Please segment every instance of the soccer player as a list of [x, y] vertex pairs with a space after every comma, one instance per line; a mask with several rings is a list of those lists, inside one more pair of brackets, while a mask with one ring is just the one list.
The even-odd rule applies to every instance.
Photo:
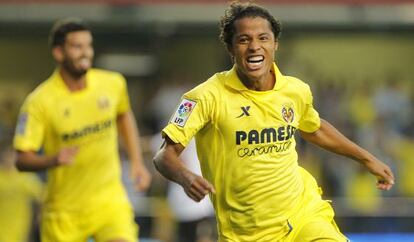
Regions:
[[19, 170], [28, 171], [47, 170], [47, 190], [43, 208], [41, 226], [41, 238], [43, 242], [74, 241], [86, 241], [91, 237], [98, 242], [130, 242], [137, 241], [137, 227], [134, 221], [134, 214], [121, 181], [120, 172], [120, 160], [118, 152], [118, 131], [124, 143], [131, 162], [131, 178], [134, 179], [137, 190], [144, 190], [149, 186], [151, 177], [142, 160], [138, 132], [130, 106], [126, 82], [121, 74], [92, 68], [92, 60], [94, 55], [93, 38], [90, 30], [81, 20], [69, 18], [57, 21], [50, 32], [50, 41], [52, 54], [58, 66], [53, 74], [33, 91], [26, 99], [21, 109], [14, 139], [14, 146], [18, 155], [16, 165]]
[[[165, 144], [154, 158], [155, 165], [159, 172], [167, 178], [181, 185], [188, 196], [197, 201], [210, 194], [218, 222], [219, 242], [273, 241], [347, 241], [333, 221], [334, 212], [329, 203], [321, 199], [320, 191], [314, 178], [306, 171], [298, 165], [298, 158], [295, 146], [294, 132], [298, 130], [304, 139], [328, 150], [357, 160], [378, 178], [377, 188], [385, 190], [390, 189], [395, 181], [391, 169], [371, 154], [346, 138], [326, 121], [320, 118], [312, 103], [312, 96], [309, 86], [299, 79], [282, 75], [274, 61], [274, 54], [278, 47], [278, 38], [281, 29], [279, 23], [266, 9], [251, 3], [233, 2], [226, 11], [220, 22], [221, 30], [220, 36], [235, 64], [231, 70], [217, 73], [205, 82], [185, 94], [169, 123], [162, 131], [165, 139]], [[188, 170], [180, 161], [179, 155], [194, 135], [195, 136], [203, 177], [196, 175]]]

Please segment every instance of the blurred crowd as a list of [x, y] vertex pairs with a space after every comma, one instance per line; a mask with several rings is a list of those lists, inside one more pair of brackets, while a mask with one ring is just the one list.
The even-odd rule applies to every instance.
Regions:
[[[392, 166], [397, 178], [395, 188], [383, 194], [373, 186], [375, 178], [366, 173], [359, 172], [359, 166], [343, 165], [350, 161], [323, 152], [315, 155], [317, 151], [308, 149], [307, 145], [301, 145], [299, 149], [303, 152], [304, 156], [310, 158], [302, 160], [308, 165], [315, 169], [319, 179], [326, 191], [326, 195], [332, 197], [345, 196], [355, 200], [351, 204], [357, 209], [368, 212], [375, 210], [380, 201], [378, 199], [385, 194], [395, 197], [412, 197], [414, 193], [414, 184], [411, 177], [408, 173], [413, 164], [414, 138], [414, 87], [411, 83], [392, 78], [399, 78], [395, 76], [383, 81], [367, 81], [350, 85], [344, 80], [339, 80], [334, 83], [320, 81], [312, 84], [314, 88], [315, 104], [321, 116], [331, 122], [353, 140], [371, 152], [380, 159]], [[312, 159], [318, 159], [312, 163]], [[341, 159], [345, 161], [335, 161]]]

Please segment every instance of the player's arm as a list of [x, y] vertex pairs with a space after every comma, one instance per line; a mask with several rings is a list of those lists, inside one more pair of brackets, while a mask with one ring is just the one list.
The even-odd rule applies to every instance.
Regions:
[[149, 187], [151, 180], [151, 176], [144, 164], [142, 154], [140, 143], [139, 132], [135, 122], [134, 116], [131, 110], [126, 112], [118, 115], [117, 120], [118, 129], [122, 140], [126, 148], [130, 162], [130, 175], [135, 185], [136, 190], [140, 191], [144, 191]]
[[304, 139], [325, 149], [340, 155], [346, 156], [359, 162], [367, 168], [372, 174], [376, 176], [378, 180], [377, 185], [378, 188], [384, 190], [389, 190], [394, 183], [394, 176], [389, 166], [386, 165], [370, 153], [347, 138], [328, 122], [325, 120], [321, 119], [321, 124], [318, 130], [312, 133], [301, 131], [301, 135]]
[[179, 143], [175, 143], [166, 135], [164, 144], [154, 157], [154, 163], [157, 170], [166, 178], [172, 181], [177, 183], [182, 186], [186, 194], [192, 199], [197, 202], [201, 201], [209, 192], [215, 193], [213, 186], [204, 178], [194, 173], [187, 169], [182, 161], [179, 156], [184, 149], [183, 145]]
[[62, 165], [65, 165], [73, 163], [75, 156], [78, 151], [78, 147], [68, 147], [60, 150], [58, 154], [54, 156], [47, 156], [41, 155], [36, 152], [32, 151], [17, 151], [16, 166], [18, 170], [23, 171], [40, 171]]

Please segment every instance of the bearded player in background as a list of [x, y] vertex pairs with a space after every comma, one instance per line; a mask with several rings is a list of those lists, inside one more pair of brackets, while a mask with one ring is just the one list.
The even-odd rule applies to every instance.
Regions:
[[138, 191], [147, 190], [151, 180], [150, 174], [144, 165], [141, 153], [138, 132], [130, 105], [125, 78], [121, 74], [92, 68], [92, 62], [94, 54], [93, 39], [90, 29], [80, 20], [70, 18], [57, 21], [50, 32], [50, 42], [53, 56], [58, 66], [51, 76], [34, 90], [26, 99], [21, 109], [14, 139], [14, 147], [17, 152], [16, 166], [23, 171], [38, 171], [47, 170], [47, 190], [43, 208], [41, 226], [41, 238], [42, 242], [77, 241], [86, 241], [91, 237], [97, 242], [137, 242], [137, 226], [134, 221], [134, 214], [121, 180], [120, 160], [118, 152], [118, 131], [124, 143], [131, 163], [130, 174]]

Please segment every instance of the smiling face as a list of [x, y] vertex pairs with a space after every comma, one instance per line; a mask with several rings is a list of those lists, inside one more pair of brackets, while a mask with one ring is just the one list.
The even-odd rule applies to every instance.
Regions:
[[91, 68], [92, 64], [92, 60], [94, 55], [94, 51], [92, 43], [92, 34], [88, 31], [75, 31], [67, 34], [63, 45], [54, 47], [54, 55], [56, 60], [61, 66], [65, 71], [74, 77], [80, 77], [86, 74], [87, 70]]
[[274, 35], [272, 31], [270, 23], [265, 19], [261, 17], [243, 17], [234, 22], [235, 31], [229, 51], [233, 57], [236, 67], [237, 73], [242, 82], [249, 88], [256, 85], [253, 83], [260, 83], [260, 85], [269, 86], [274, 84], [274, 77], [271, 72], [274, 60], [274, 55], [278, 45]]

